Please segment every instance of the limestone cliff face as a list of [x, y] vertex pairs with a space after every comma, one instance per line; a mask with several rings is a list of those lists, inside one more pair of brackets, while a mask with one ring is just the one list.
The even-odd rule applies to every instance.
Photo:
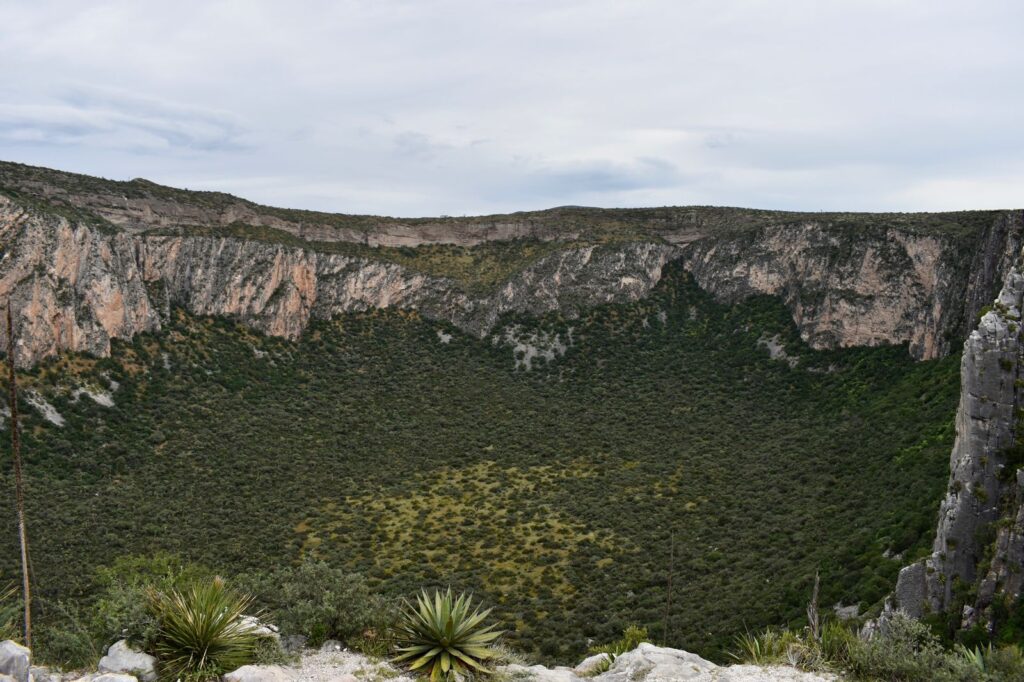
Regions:
[[[158, 329], [159, 321], [150, 301], [136, 258], [133, 241], [121, 235], [104, 235], [93, 228], [57, 217], [26, 211], [0, 195], [0, 241], [4, 246], [0, 269], [0, 299], [11, 304], [15, 313], [16, 354], [19, 364], [30, 364], [62, 350], [81, 350], [103, 355], [109, 352], [111, 338], [129, 338], [136, 333]], [[2, 334], [6, 344], [6, 328]]]
[[0, 194], [0, 301], [10, 297], [16, 312], [17, 361], [25, 366], [65, 349], [105, 355], [112, 339], [160, 329], [161, 311], [178, 304], [195, 313], [230, 316], [266, 333], [295, 339], [311, 321], [347, 312], [392, 306], [417, 310], [429, 318], [448, 321], [468, 332], [484, 336], [503, 314], [560, 312], [570, 318], [597, 304], [637, 300], [655, 286], [667, 261], [680, 258], [702, 286], [721, 300], [735, 301], [756, 293], [778, 295], [788, 304], [805, 340], [815, 348], [906, 343], [917, 358], [939, 357], [962, 338], [965, 319], [972, 319], [1005, 270], [1006, 252], [1019, 249], [1024, 225], [1019, 211], [1004, 214], [975, 239], [978, 249], [968, 259], [959, 240], [892, 228], [855, 232], [812, 221], [708, 234], [706, 229], [675, 230], [671, 240], [655, 235], [601, 245], [566, 245], [520, 270], [489, 294], [471, 294], [455, 280], [425, 274], [383, 259], [326, 253], [315, 248], [231, 237], [157, 236], [141, 228], [150, 217], [158, 227], [170, 219], [203, 220], [202, 206], [140, 208], [132, 214], [130, 231], [72, 213], [70, 218]]
[[738, 300], [753, 294], [779, 295], [789, 307], [805, 341], [815, 348], [867, 346], [908, 342], [912, 354], [921, 360], [943, 356], [963, 341], [965, 320], [973, 320], [982, 306], [991, 300], [999, 281], [1019, 247], [1024, 225], [1020, 212], [1009, 212], [995, 221], [980, 238], [975, 254], [967, 255], [948, 239], [892, 229], [862, 233], [826, 229], [820, 224], [766, 227], [752, 236], [698, 240], [687, 247], [684, 261], [702, 287], [725, 300]]
[[511, 277], [499, 290], [484, 296], [469, 295], [452, 279], [426, 275], [394, 264], [257, 241], [203, 237], [148, 237], [122, 232], [106, 233], [93, 226], [20, 208], [14, 201], [0, 197], [0, 238], [6, 246], [0, 266], [0, 300], [10, 299], [15, 310], [16, 360], [26, 366], [64, 349], [108, 355], [112, 338], [127, 339], [140, 332], [160, 329], [160, 311], [175, 303], [197, 314], [223, 315], [238, 319], [266, 333], [291, 338], [299, 336], [312, 318], [329, 318], [340, 313], [392, 306], [418, 310], [431, 319], [446, 320], [469, 332], [484, 335], [502, 314], [516, 312], [538, 315], [558, 309], [570, 317], [600, 303], [633, 301], [645, 295], [659, 281], [663, 265], [675, 255], [675, 246], [642, 242], [603, 247], [570, 248], [548, 255]]
[[[1024, 562], [1024, 509], [1021, 505], [1024, 471], [1015, 455], [1018, 435], [1018, 414], [1024, 400], [1021, 364], [1024, 359], [1021, 318], [1024, 307], [1024, 275], [1019, 264], [1011, 268], [992, 310], [984, 315], [964, 345], [961, 369], [961, 399], [956, 418], [957, 437], [951, 454], [949, 488], [941, 504], [932, 554], [926, 559], [901, 570], [895, 597], [897, 606], [915, 617], [960, 608], [963, 598], [954, 590], [958, 582], [967, 587], [980, 583], [976, 602], [964, 604], [963, 625], [968, 626], [979, 620], [993, 626], [987, 610], [997, 592], [1015, 600], [1021, 591]], [[1001, 519], [1007, 520], [996, 532], [995, 523]]]

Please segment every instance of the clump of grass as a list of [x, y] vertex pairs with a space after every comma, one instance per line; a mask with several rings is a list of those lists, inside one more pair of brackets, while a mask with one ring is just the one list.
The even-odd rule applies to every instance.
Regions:
[[819, 640], [806, 631], [768, 629], [758, 634], [744, 633], [736, 638], [736, 650], [729, 655], [739, 662], [760, 665], [790, 665], [807, 671], [832, 671], [852, 674], [855, 679], [907, 682], [940, 682], [1024, 680], [1024, 655], [1017, 646], [967, 648], [962, 645], [951, 651], [944, 649], [927, 625], [898, 613], [887, 620], [882, 632], [869, 640], [862, 639], [843, 624], [835, 621], [827, 621], [822, 627]]
[[199, 582], [182, 591], [172, 590], [166, 593], [154, 591], [150, 595], [150, 605], [159, 623], [155, 651], [160, 663], [160, 672], [163, 679], [184, 682], [201, 682], [218, 678], [225, 673], [250, 663], [254, 660], [259, 637], [239, 619], [252, 603], [251, 597], [234, 593], [228, 589], [222, 579], [216, 578], [207, 582]]
[[617, 657], [638, 647], [641, 643], [649, 640], [648, 629], [632, 623], [624, 629], [622, 637], [611, 643], [592, 647], [588, 650], [592, 654], [606, 654], [605, 658], [585, 673], [584, 677], [593, 677], [609, 670]]
[[12, 584], [6, 588], [0, 589], [0, 640], [16, 639], [20, 633], [18, 627], [20, 608], [20, 603], [17, 594], [17, 590], [16, 586]]

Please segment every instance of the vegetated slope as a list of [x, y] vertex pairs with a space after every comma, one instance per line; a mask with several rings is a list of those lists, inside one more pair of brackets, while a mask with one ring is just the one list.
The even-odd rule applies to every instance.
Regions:
[[[645, 624], [666, 643], [716, 657], [737, 631], [800, 619], [816, 568], [822, 571], [822, 603], [876, 604], [892, 587], [901, 562], [884, 555], [924, 553], [946, 478], [958, 384], [958, 357], [914, 363], [903, 346], [816, 352], [803, 345], [787, 311], [777, 299], [760, 296], [732, 306], [718, 304], [673, 263], [648, 299], [592, 309], [580, 318], [504, 319], [493, 336], [481, 339], [406, 311], [369, 311], [317, 322], [296, 342], [262, 336], [222, 319], [196, 318], [176, 309], [160, 333], [115, 343], [110, 359], [62, 355], [25, 373], [26, 399], [37, 390], [65, 420], [62, 427], [45, 421], [27, 403], [24, 441], [37, 592], [48, 601], [84, 598], [92, 568], [121, 555], [173, 550], [230, 572], [282, 564], [310, 554], [367, 573], [383, 591], [409, 595], [422, 586], [448, 585], [475, 590], [515, 631], [514, 644], [561, 661], [580, 655], [589, 639], [609, 641], [630, 621]], [[16, 571], [13, 529], [2, 536], [0, 583]], [[667, 628], [664, 621], [671, 535], [675, 545], [672, 609]], [[106, 387], [117, 382], [109, 408], [73, 389]], [[530, 349], [548, 350], [552, 360], [533, 356], [531, 372], [522, 368]], [[783, 345], [785, 355], [770, 358], [766, 342]]]
[[209, 228], [239, 223], [283, 233], [308, 241], [339, 242], [389, 247], [441, 244], [472, 246], [485, 242], [529, 238], [547, 241], [655, 238], [681, 244], [702, 236], [756, 232], [761, 229], [803, 223], [827, 223], [855, 230], [896, 229], [919, 235], [965, 234], [991, 222], [991, 210], [936, 213], [876, 213], [775, 211], [744, 208], [701, 206], [608, 209], [576, 206], [482, 216], [402, 218], [320, 212], [264, 206], [222, 192], [194, 191], [160, 185], [141, 178], [124, 182], [0, 160], [0, 187], [9, 197], [78, 219], [97, 219], [109, 226], [137, 232], [159, 229]]

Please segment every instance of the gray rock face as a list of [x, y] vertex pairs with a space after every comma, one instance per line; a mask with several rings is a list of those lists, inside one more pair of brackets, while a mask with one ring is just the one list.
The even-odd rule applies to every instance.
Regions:
[[129, 674], [115, 673], [102, 673], [91, 678], [91, 682], [138, 682], [138, 679], [134, 676]]
[[[128, 339], [141, 332], [158, 330], [171, 304], [181, 305], [195, 314], [233, 317], [267, 334], [296, 339], [313, 319], [329, 319], [342, 313], [392, 307], [416, 310], [428, 318], [447, 321], [477, 336], [485, 335], [503, 313], [514, 312], [537, 315], [557, 310], [571, 318], [590, 307], [605, 303], [634, 301], [647, 294], [660, 279], [663, 266], [677, 253], [672, 245], [639, 242], [610, 247], [571, 248], [548, 255], [511, 277], [501, 289], [482, 296], [468, 294], [456, 281], [412, 271], [401, 265], [271, 243], [227, 238], [141, 236], [124, 233], [107, 234], [90, 225], [25, 210], [0, 195], [0, 241], [16, 245], [0, 263], [0, 298], [10, 297], [15, 309], [16, 359], [24, 367], [63, 350], [83, 351], [100, 356], [109, 355], [111, 339]], [[6, 330], [0, 330], [0, 341], [6, 343]]]
[[[1007, 471], [1007, 452], [1017, 444], [1017, 413], [1022, 405], [1021, 363], [1024, 359], [1020, 316], [1024, 307], [1024, 277], [1018, 265], [1010, 270], [997, 300], [966, 341], [961, 366], [961, 398], [956, 418], [957, 437], [951, 455], [949, 489], [941, 504], [932, 555], [923, 561], [901, 570], [895, 594], [897, 608], [914, 617], [945, 611], [952, 605], [954, 580], [959, 579], [971, 585], [981, 579], [978, 604], [966, 613], [965, 624], [971, 624], [984, 614], [998, 586], [1014, 599], [1020, 594], [1021, 579], [1018, 575], [1024, 567], [1024, 512], [1021, 508], [1022, 471]], [[987, 576], [977, 576], [977, 567], [990, 541], [989, 532], [995, 539], [993, 560]], [[1001, 506], [1010, 509], [1009, 524], [993, 533], [993, 523], [999, 519]]]
[[280, 666], [268, 665], [248, 665], [223, 675], [224, 682], [293, 682], [297, 679], [294, 670]]
[[586, 679], [601, 682], [693, 682], [823, 682], [834, 680], [836, 676], [807, 673], [786, 666], [719, 666], [696, 655], [682, 650], [660, 647], [647, 643], [641, 643], [636, 649], [618, 656], [609, 670], [595, 676], [583, 676], [577, 672], [594, 656], [582, 662], [576, 669], [562, 668], [550, 669], [539, 665], [527, 667], [515, 665], [503, 666], [499, 670], [510, 675], [542, 682], [581, 682]]
[[99, 673], [88, 675], [74, 680], [74, 682], [138, 682], [137, 678], [133, 675], [117, 673]]
[[657, 647], [648, 643], [641, 643], [636, 649], [618, 656], [608, 671], [596, 677], [603, 682], [630, 682], [641, 679], [651, 682], [660, 682], [672, 680], [691, 680], [710, 679], [710, 674], [719, 667], [695, 654], [680, 650]]
[[63, 674], [44, 666], [32, 666], [30, 669], [30, 678], [31, 682], [62, 682], [63, 678]]
[[701, 286], [721, 300], [736, 301], [756, 293], [780, 296], [790, 310], [804, 340], [814, 348], [870, 346], [908, 342], [912, 356], [922, 360], [943, 356], [970, 330], [977, 312], [990, 301], [1020, 249], [1024, 220], [1019, 212], [1010, 212], [987, 229], [969, 266], [954, 244], [937, 236], [914, 234], [891, 228], [854, 237], [816, 223], [769, 226], [755, 233], [699, 239], [686, 247], [683, 261]]
[[11, 640], [7, 640], [0, 643], [0, 674], [9, 675], [19, 682], [29, 682], [29, 676], [31, 661], [31, 650]]
[[1019, 598], [1024, 588], [1024, 469], [1017, 469], [1015, 485], [1009, 493], [1004, 493], [1009, 513], [1004, 519], [1008, 522], [998, 528], [994, 544], [992, 560], [989, 571], [980, 580], [977, 600], [973, 608], [964, 614], [964, 624], [970, 626], [985, 617], [985, 624], [991, 627], [991, 621], [989, 608], [997, 594], [1005, 595], [1013, 602]]
[[110, 646], [106, 655], [101, 658], [98, 665], [99, 673], [126, 673], [135, 675], [143, 682], [154, 682], [157, 678], [156, 666], [157, 662], [156, 658], [148, 654], [132, 649], [126, 640], [121, 640]]
[[573, 670], [576, 675], [583, 676], [587, 676], [597, 671], [602, 666], [611, 661], [611, 656], [606, 653], [599, 653], [586, 658], [577, 665]]
[[[565, 246], [523, 268], [498, 289], [486, 295], [470, 294], [456, 281], [411, 270], [399, 264], [282, 244], [229, 237], [157, 236], [142, 232], [146, 220], [158, 227], [169, 213], [144, 209], [123, 224], [135, 226], [123, 232], [42, 212], [0, 195], [0, 243], [7, 245], [0, 266], [0, 299], [10, 296], [16, 309], [17, 363], [26, 366], [66, 349], [102, 356], [109, 354], [111, 341], [158, 329], [173, 303], [194, 313], [229, 316], [268, 334], [296, 339], [313, 319], [328, 319], [341, 313], [391, 307], [420, 311], [427, 318], [446, 321], [480, 337], [491, 331], [500, 315], [511, 312], [538, 315], [557, 310], [570, 319], [599, 304], [634, 301], [646, 295], [659, 280], [665, 263], [680, 258], [702, 286], [722, 301], [733, 301], [755, 294], [777, 294], [787, 303], [805, 340], [816, 348], [908, 342], [916, 358], [935, 358], [949, 351], [950, 338], [957, 338], [1002, 271], [1006, 249], [1019, 244], [1024, 225], [1019, 212], [1005, 214], [982, 240], [983, 254], [967, 267], [954, 241], [892, 229], [853, 235], [818, 223], [778, 225], [733, 234], [711, 235], [692, 229], [677, 238], [638, 237], [638, 241], [595, 246]], [[187, 225], [204, 218], [187, 213], [177, 217]], [[0, 343], [6, 343], [6, 331], [0, 328]]]
[[925, 606], [928, 602], [929, 591], [926, 581], [926, 566], [924, 562], [917, 562], [901, 569], [899, 574], [894, 596], [897, 607], [909, 616], [919, 619], [925, 615]]
[[572, 669], [561, 667], [552, 669], [539, 665], [527, 666], [513, 664], [499, 667], [499, 670], [515, 679], [525, 679], [537, 682], [579, 682], [580, 678]]

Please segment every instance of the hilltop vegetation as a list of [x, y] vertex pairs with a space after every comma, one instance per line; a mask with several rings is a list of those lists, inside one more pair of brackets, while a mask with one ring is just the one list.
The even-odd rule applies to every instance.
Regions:
[[[55, 602], [90, 602], [94, 569], [121, 556], [171, 551], [229, 575], [289, 566], [305, 555], [366, 576], [374, 590], [404, 597], [434, 586], [473, 590], [513, 632], [511, 644], [551, 660], [576, 659], [592, 641], [611, 641], [631, 622], [646, 626], [660, 641], [717, 658], [745, 628], [799, 624], [816, 568], [822, 572], [822, 603], [874, 605], [892, 588], [900, 565], [929, 546], [937, 504], [945, 484], [958, 388], [958, 357], [915, 364], [903, 347], [814, 352], [801, 343], [787, 312], [776, 299], [759, 298], [734, 306], [718, 305], [679, 268], [671, 265], [652, 296], [638, 303], [595, 308], [582, 319], [506, 319], [521, 341], [537, 334], [566, 345], [564, 356], [534, 358], [529, 373], [500, 338], [479, 340], [404, 311], [374, 311], [317, 323], [296, 343], [264, 337], [224, 320], [192, 317], [176, 309], [163, 332], [116, 344], [111, 359], [64, 355], [24, 374], [24, 389], [39, 391], [66, 421], [58, 428], [26, 404], [24, 440], [36, 587], [44, 603], [41, 619], [54, 624], [65, 617]], [[16, 574], [13, 525], [0, 544], [0, 585]], [[672, 611], [664, 623], [671, 538], [675, 540]], [[110, 408], [73, 389], [111, 390]], [[767, 339], [784, 346], [786, 357], [769, 358]]]
[[[208, 227], [220, 224], [225, 213], [239, 209], [269, 219], [285, 221], [296, 226], [315, 226], [335, 231], [335, 236], [351, 241], [394, 225], [415, 227], [443, 225], [450, 232], [466, 226], [494, 227], [499, 224], [515, 223], [540, 228], [556, 239], [582, 239], [589, 242], [613, 239], [660, 239], [665, 233], [691, 228], [711, 235], [753, 231], [772, 226], [804, 224], [810, 222], [834, 226], [853, 233], [897, 228], [911, 233], [943, 235], [971, 240], [991, 224], [1000, 211], [966, 211], [935, 213], [798, 212], [710, 206], [675, 206], [640, 208], [602, 208], [566, 205], [549, 209], [480, 216], [448, 216], [412, 218], [335, 213], [265, 206], [222, 192], [181, 189], [138, 178], [128, 181], [119, 181], [22, 164], [0, 161], [0, 191], [18, 200], [82, 220], [95, 220], [106, 211], [122, 212], [130, 201], [148, 205], [158, 214], [177, 208], [206, 215]], [[354, 231], [353, 236], [339, 237], [345, 230]], [[171, 223], [191, 224], [178, 218]]]

